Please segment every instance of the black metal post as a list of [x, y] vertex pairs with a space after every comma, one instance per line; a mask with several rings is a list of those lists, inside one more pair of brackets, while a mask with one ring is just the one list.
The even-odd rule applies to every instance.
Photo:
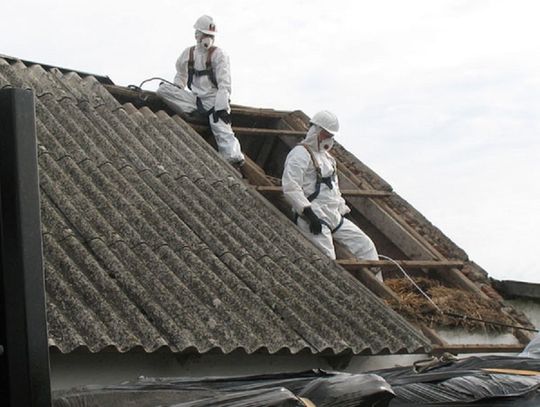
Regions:
[[0, 241], [1, 248], [0, 279], [0, 345], [4, 348], [0, 360], [0, 399], [0, 406], [51, 407], [51, 396], [42, 249], [36, 138], [34, 95], [32, 91], [19, 89], [5, 89], [0, 91]]

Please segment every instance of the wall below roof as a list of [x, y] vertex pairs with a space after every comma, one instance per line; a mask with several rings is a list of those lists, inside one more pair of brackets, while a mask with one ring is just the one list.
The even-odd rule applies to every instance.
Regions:
[[484, 345], [508, 345], [519, 344], [518, 339], [510, 333], [505, 334], [481, 333], [471, 333], [461, 329], [452, 328], [454, 329], [438, 329], [437, 332], [449, 345], [469, 345], [473, 344]]
[[511, 300], [505, 299], [505, 303], [510, 305], [519, 311], [523, 312], [528, 318], [535, 327], [536, 329], [540, 329], [540, 301], [525, 299], [515, 299]]
[[261, 355], [247, 355], [234, 352], [228, 355], [174, 355], [168, 352], [156, 352], [152, 353], [134, 352], [122, 354], [114, 352], [102, 352], [95, 354], [81, 353], [59, 354], [51, 354], [51, 380], [53, 390], [70, 388], [76, 386], [91, 384], [107, 385], [119, 383], [123, 381], [134, 381], [140, 376], [154, 377], [159, 376], [177, 376], [190, 377], [241, 375], [255, 374], [263, 372], [270, 373], [285, 371], [297, 371], [315, 368], [330, 369], [328, 365], [323, 359], [308, 355], [275, 355], [271, 356]]
[[[139, 376], [156, 377], [172, 377], [177, 376], [188, 377], [248, 375], [267, 373], [292, 372], [314, 369], [339, 370], [339, 359], [330, 360], [323, 357], [305, 354], [297, 355], [265, 355], [261, 354], [247, 355], [238, 351], [228, 355], [198, 355], [180, 356], [165, 352], [146, 353], [142, 352], [133, 352], [121, 354], [116, 352], [103, 352], [95, 354], [74, 352], [69, 354], [51, 353], [51, 383], [53, 391], [91, 384], [104, 385], [116, 384], [126, 381], [135, 381]], [[359, 373], [382, 368], [409, 365], [420, 359], [425, 359], [426, 355], [386, 355], [382, 356], [354, 356], [345, 370], [350, 373]]]

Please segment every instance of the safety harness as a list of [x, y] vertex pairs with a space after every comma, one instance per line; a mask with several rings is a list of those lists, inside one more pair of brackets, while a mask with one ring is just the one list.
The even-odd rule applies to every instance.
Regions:
[[[326, 177], [322, 177], [322, 172], [319, 164], [311, 148], [307, 144], [301, 143], [300, 145], [304, 147], [309, 154], [314, 167], [316, 172], [316, 177], [315, 191], [307, 197], [308, 201], [311, 202], [317, 198], [320, 193], [321, 188], [321, 184], [325, 184], [331, 191], [334, 187], [332, 181], [335, 176], [336, 172], [335, 164], [333, 171], [331, 175]], [[342, 216], [338, 225], [333, 229], [328, 223], [323, 220], [319, 221], [330, 229], [332, 233], [336, 232], [342, 225], [344, 220], [343, 216]], [[295, 221], [298, 219], [298, 214], [297, 213]]]
[[[196, 46], [192, 46], [189, 51], [188, 68], [188, 77], [187, 86], [191, 91], [192, 87], [193, 77], [208, 76], [213, 85], [217, 88], [218, 86], [214, 71], [212, 67], [211, 60], [213, 54], [216, 49], [215, 45], [211, 47], [208, 50], [206, 62], [206, 69], [202, 70], [196, 70], [195, 68], [194, 53]], [[209, 111], [206, 111], [201, 100], [198, 96], [196, 100], [197, 111], [204, 116], [209, 116], [215, 112], [214, 106]]]
[[325, 184], [329, 189], [333, 189], [333, 185], [332, 180], [335, 175], [336, 171], [335, 166], [331, 175], [327, 177], [322, 177], [322, 172], [319, 164], [315, 157], [313, 152], [309, 146], [303, 143], [300, 144], [308, 151], [314, 167], [316, 172], [316, 180], [315, 191], [307, 197], [308, 201], [312, 201], [317, 198], [320, 193], [321, 184]]
[[188, 68], [188, 78], [187, 85], [190, 90], [192, 85], [194, 75], [198, 77], [203, 76], [208, 76], [213, 85], [217, 88], [218, 86], [214, 71], [212, 67], [211, 60], [213, 54], [217, 47], [213, 46], [208, 49], [207, 57], [206, 62], [206, 69], [202, 70], [196, 70], [195, 68], [194, 53], [196, 46], [192, 46], [189, 51]]

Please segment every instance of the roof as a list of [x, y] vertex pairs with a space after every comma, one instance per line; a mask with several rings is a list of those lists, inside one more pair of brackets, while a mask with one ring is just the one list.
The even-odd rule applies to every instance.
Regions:
[[504, 298], [511, 299], [521, 298], [524, 299], [528, 299], [536, 301], [540, 301], [540, 284], [536, 283], [532, 283], [519, 281], [508, 280], [496, 281], [493, 282], [496, 289], [502, 294]]
[[83, 348], [95, 353], [108, 347], [123, 352], [134, 349], [208, 352], [214, 350], [226, 353], [239, 349], [252, 352], [372, 353], [423, 351], [431, 346], [425, 337], [342, 268], [315, 249], [286, 218], [270, 208], [209, 145], [179, 117], [119, 103], [95, 77], [13, 60], [0, 59], [0, 86], [32, 88], [36, 95], [36, 107], [49, 344], [64, 353]]

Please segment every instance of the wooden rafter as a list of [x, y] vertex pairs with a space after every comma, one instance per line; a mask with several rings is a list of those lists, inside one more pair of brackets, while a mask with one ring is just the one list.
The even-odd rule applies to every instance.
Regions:
[[[454, 268], [461, 268], [465, 265], [462, 261], [440, 260], [396, 260], [396, 263], [404, 269], [442, 269], [446, 270]], [[342, 259], [344, 260], [337, 260], [337, 263], [347, 270], [352, 271], [361, 269], [365, 267], [378, 267], [384, 269], [392, 269], [396, 268], [396, 264], [394, 262], [386, 260], [378, 260], [380, 261], [370, 260]]]
[[[341, 194], [345, 196], [370, 197], [387, 197], [395, 195], [393, 192], [373, 190], [353, 189], [342, 189]], [[280, 194], [283, 192], [281, 186], [256, 186], [255, 189], [261, 193], [276, 194]]]
[[[305, 136], [305, 132], [301, 131], [291, 130], [267, 129], [257, 128], [239, 127], [233, 126], [233, 130], [236, 135], [241, 136], [251, 136], [255, 137], [268, 136], [291, 136], [301, 138]], [[209, 130], [209, 126], [201, 124], [190, 124], [197, 132], [204, 132]]]

